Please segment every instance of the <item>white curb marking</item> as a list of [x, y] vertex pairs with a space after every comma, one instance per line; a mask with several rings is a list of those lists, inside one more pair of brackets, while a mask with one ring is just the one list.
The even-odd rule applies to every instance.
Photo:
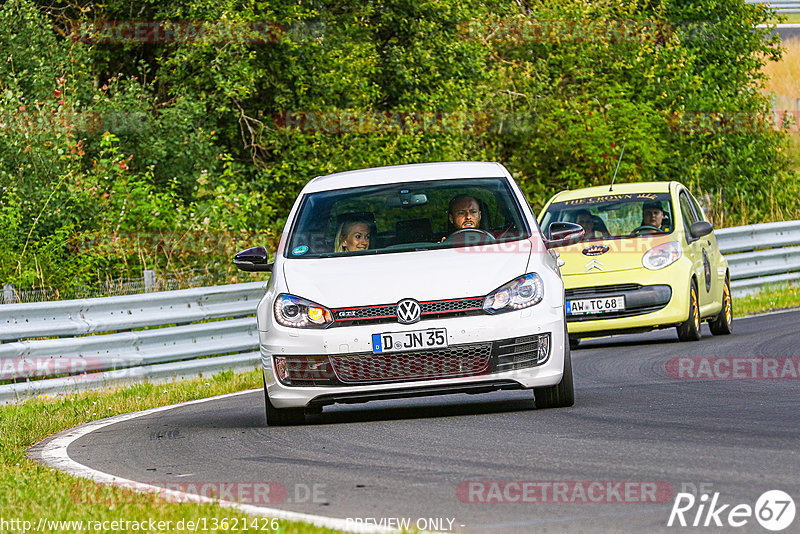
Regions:
[[84, 424], [74, 428], [57, 433], [47, 443], [34, 445], [28, 452], [30, 458], [78, 477], [89, 479], [101, 484], [109, 484], [141, 492], [153, 493], [172, 502], [188, 502], [217, 504], [221, 506], [235, 509], [250, 515], [263, 516], [294, 521], [303, 521], [322, 527], [349, 532], [366, 533], [381, 533], [398, 532], [393, 529], [371, 525], [360, 524], [343, 519], [289, 511], [246, 504], [198, 495], [129, 480], [96, 470], [77, 462], [69, 457], [67, 449], [73, 442], [95, 431], [108, 426], [140, 417], [180, 407], [252, 393], [261, 389], [254, 389], [219, 396], [185, 402], [168, 406], [154, 408], [138, 412], [123, 414]]

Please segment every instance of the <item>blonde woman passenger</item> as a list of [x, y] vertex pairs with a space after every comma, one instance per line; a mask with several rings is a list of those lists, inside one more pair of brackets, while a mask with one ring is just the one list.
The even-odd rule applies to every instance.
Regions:
[[335, 243], [334, 252], [359, 251], [367, 250], [369, 248], [371, 235], [370, 224], [363, 220], [355, 220], [351, 221], [346, 221], [341, 224], [335, 238]]

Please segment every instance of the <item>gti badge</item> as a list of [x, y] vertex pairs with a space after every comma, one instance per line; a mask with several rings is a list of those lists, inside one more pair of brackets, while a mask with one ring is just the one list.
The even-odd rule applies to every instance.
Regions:
[[603, 271], [603, 264], [594, 258], [593, 260], [592, 260], [586, 264], [586, 268], [585, 272], [589, 272], [591, 270], [595, 268], [600, 271]]
[[587, 256], [596, 256], [601, 255], [608, 251], [609, 247], [605, 245], [592, 245], [582, 250], [582, 253]]
[[418, 322], [421, 317], [421, 309], [419, 303], [413, 299], [404, 299], [398, 302], [396, 311], [398, 322], [405, 324], [410, 324]]

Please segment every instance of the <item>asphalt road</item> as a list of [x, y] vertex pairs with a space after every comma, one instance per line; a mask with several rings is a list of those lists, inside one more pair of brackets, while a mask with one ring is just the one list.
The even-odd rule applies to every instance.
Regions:
[[[577, 403], [572, 409], [537, 410], [528, 392], [500, 392], [477, 396], [459, 395], [330, 407], [301, 427], [265, 428], [262, 393], [254, 393], [175, 409], [108, 426], [74, 442], [67, 451], [74, 460], [98, 470], [137, 481], [188, 488], [225, 481], [246, 489], [252, 483], [273, 482], [271, 494], [283, 501], [270, 507], [340, 518], [411, 521], [411, 525], [446, 531], [432, 522], [417, 523], [418, 519], [443, 518], [443, 526], [464, 532], [637, 532], [699, 530], [666, 526], [678, 491], [719, 493], [718, 504], [753, 504], [764, 491], [778, 489], [789, 493], [800, 505], [800, 381], [787, 379], [694, 380], [669, 376], [666, 361], [676, 357], [748, 357], [760, 360], [781, 357], [800, 357], [800, 310], [788, 313], [736, 320], [733, 336], [712, 337], [705, 326], [701, 342], [679, 344], [674, 330], [589, 341], [573, 353]], [[538, 502], [496, 502], [520, 500], [522, 486], [508, 485], [508, 481], [527, 481], [528, 497]], [[737, 532], [766, 532], [752, 517]], [[592, 496], [604, 502], [592, 502], [580, 493], [599, 481]], [[697, 504], [684, 514], [690, 525], [698, 511]], [[798, 532], [800, 513], [788, 531]], [[731, 531], [727, 529], [699, 528], [702, 532]], [[720, 517], [724, 524], [731, 505]]]

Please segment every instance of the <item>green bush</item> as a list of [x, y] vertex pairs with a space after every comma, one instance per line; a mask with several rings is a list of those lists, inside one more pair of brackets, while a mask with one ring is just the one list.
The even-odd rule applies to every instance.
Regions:
[[26, 286], [56, 286], [64, 289], [116, 277], [138, 276], [144, 267], [164, 271], [202, 270], [222, 280], [237, 280], [229, 258], [239, 248], [262, 243], [274, 249], [289, 209], [303, 185], [313, 176], [362, 167], [444, 160], [495, 160], [507, 165], [537, 208], [558, 190], [609, 183], [619, 162], [618, 181], [680, 180], [704, 198], [716, 223], [739, 224], [800, 217], [798, 181], [787, 162], [786, 134], [771, 127], [769, 102], [762, 94], [761, 65], [780, 56], [779, 42], [762, 26], [771, 16], [767, 8], [734, 0], [626, 0], [513, 3], [490, 0], [395, 0], [349, 4], [327, 0], [259, 3], [238, 1], [140, 2], [134, 16], [139, 21], [191, 21], [246, 30], [256, 23], [269, 28], [265, 39], [200, 39], [110, 43], [91, 32], [105, 21], [130, 21], [130, 2], [114, 0], [101, 4], [77, 0], [54, 7], [50, 1], [10, 0], [0, 7], [0, 110], [0, 221], [5, 237], [0, 243], [0, 281]]

